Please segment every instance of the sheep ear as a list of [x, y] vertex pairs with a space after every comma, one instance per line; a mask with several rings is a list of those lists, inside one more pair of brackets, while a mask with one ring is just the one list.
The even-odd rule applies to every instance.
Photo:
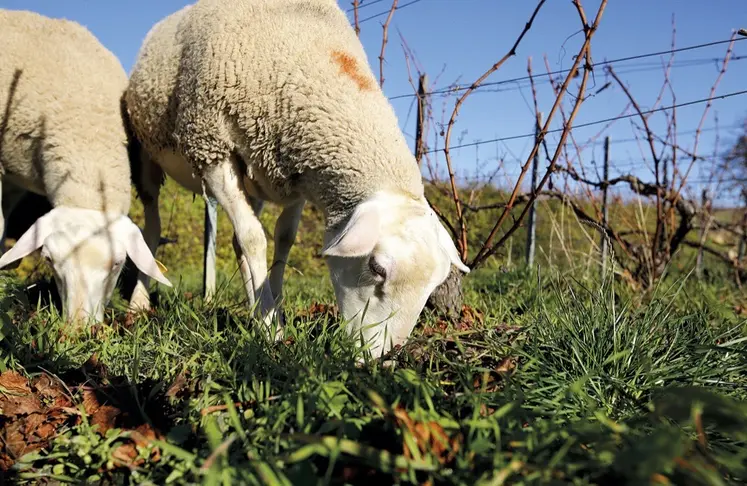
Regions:
[[[453, 241], [451, 236], [440, 220], [436, 220], [438, 243], [447, 253], [452, 264], [467, 275], [470, 272], [470, 268], [463, 263], [459, 255], [459, 253]], [[438, 217], [434, 213], [434, 217]]]
[[160, 283], [169, 287], [173, 286], [169, 280], [165, 277], [159, 268], [158, 264], [143, 238], [139, 227], [132, 222], [125, 214], [119, 222], [116, 232], [118, 237], [124, 242], [127, 254], [137, 267], [141, 271], [154, 279]]
[[54, 231], [54, 222], [53, 220], [57, 213], [55, 207], [51, 211], [37, 219], [35, 223], [19, 238], [14, 246], [7, 252], [0, 257], [0, 268], [4, 267], [11, 263], [24, 257], [41, 247], [46, 239]]
[[322, 250], [322, 256], [357, 257], [370, 254], [378, 241], [380, 232], [380, 207], [377, 201], [367, 201], [358, 205], [346, 225], [336, 233], [328, 234], [329, 241]]

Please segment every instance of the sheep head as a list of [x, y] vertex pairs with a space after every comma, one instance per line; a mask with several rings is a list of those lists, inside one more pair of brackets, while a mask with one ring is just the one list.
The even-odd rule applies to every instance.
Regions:
[[370, 344], [371, 355], [378, 357], [389, 350], [392, 345], [402, 344], [409, 336], [430, 294], [447, 278], [452, 264], [467, 274], [470, 270], [461, 260], [450, 236], [424, 198], [419, 199], [388, 193], [380, 193], [358, 205], [345, 225], [339, 230], [328, 231], [322, 253], [326, 258], [340, 311], [350, 332], [361, 333], [365, 345]]
[[139, 269], [164, 285], [173, 286], [160, 270], [139, 229], [127, 215], [105, 213], [101, 211], [69, 207], [55, 207], [36, 221], [18, 240], [16, 244], [0, 258], [0, 268], [27, 255], [41, 247], [43, 257], [50, 263], [62, 302], [64, 315], [70, 321], [92, 320], [98, 322], [103, 320], [104, 307], [109, 301], [128, 255]]

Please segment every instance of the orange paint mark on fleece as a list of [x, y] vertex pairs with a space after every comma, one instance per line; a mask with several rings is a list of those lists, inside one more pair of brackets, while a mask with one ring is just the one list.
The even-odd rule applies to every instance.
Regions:
[[348, 76], [355, 82], [361, 91], [369, 91], [373, 89], [373, 84], [371, 80], [360, 72], [356, 59], [346, 52], [336, 50], [332, 52], [332, 59], [340, 68], [340, 73]]

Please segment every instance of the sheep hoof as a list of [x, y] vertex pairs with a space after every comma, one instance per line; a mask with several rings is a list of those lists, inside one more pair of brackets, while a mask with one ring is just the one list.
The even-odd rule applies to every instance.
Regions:
[[[260, 318], [260, 322], [264, 325], [265, 329], [272, 341], [276, 343], [282, 341], [283, 337], [283, 333], [284, 319], [282, 313], [278, 311], [272, 311], [263, 318]], [[275, 329], [273, 337], [273, 328]]]
[[393, 369], [396, 365], [396, 361], [392, 359], [386, 359], [381, 362], [381, 367], [385, 369]]
[[128, 311], [135, 313], [146, 312], [150, 311], [151, 306], [150, 303], [150, 296], [147, 290], [138, 282], [138, 284], [134, 290], [129, 303], [128, 307]]
[[148, 313], [151, 309], [150, 303], [148, 300], [138, 299], [137, 300], [133, 299], [130, 303], [128, 307], [128, 312], [135, 314], [144, 313]]

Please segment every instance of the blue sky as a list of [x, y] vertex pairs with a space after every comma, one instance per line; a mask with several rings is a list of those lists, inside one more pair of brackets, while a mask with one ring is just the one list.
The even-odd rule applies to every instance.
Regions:
[[[454, 82], [471, 83], [508, 50], [536, 5], [534, 1], [462, 0], [422, 0], [396, 12], [390, 30], [385, 69], [385, 93], [390, 96], [412, 93], [399, 35], [400, 31], [426, 72], [439, 88]], [[676, 23], [676, 47], [680, 47], [728, 39], [735, 29], [747, 28], [747, 6], [743, 0], [630, 0], [609, 2], [591, 50], [595, 62], [669, 49], [672, 41], [672, 15]], [[126, 70], [130, 69], [143, 38], [155, 22], [191, 1], [177, 0], [132, 0], [117, 2], [71, 0], [1, 0], [0, 7], [33, 10], [52, 17], [63, 17], [81, 22], [118, 56]], [[582, 40], [577, 13], [569, 0], [548, 0], [518, 51], [489, 81], [525, 76], [528, 56], [532, 57], [535, 75], [545, 72], [544, 55], [552, 70], [569, 68]], [[475, 93], [463, 105], [451, 141], [467, 143], [532, 132], [531, 92], [523, 83]], [[718, 74], [717, 59], [725, 56], [726, 44], [677, 54], [671, 76], [677, 103], [706, 98]], [[515, 160], [527, 157], [532, 139], [520, 139], [502, 143], [489, 143], [453, 152], [459, 175], [473, 178], [479, 167], [482, 175], [492, 172], [497, 157], [505, 158], [505, 173], [496, 181], [507, 183], [520, 168]], [[747, 114], [747, 94], [714, 102], [705, 124], [698, 151], [702, 155], [712, 155], [717, 132], [712, 129], [718, 119], [721, 150], [737, 135], [739, 125]], [[659, 56], [614, 65], [644, 110], [654, 103], [664, 80], [661, 66], [669, 56]], [[611, 151], [612, 173], [631, 172], [648, 179], [652, 177], [643, 160], [642, 146], [635, 142], [614, 142], [634, 137], [631, 120], [617, 121], [607, 132], [613, 140]], [[585, 101], [575, 122], [579, 124], [620, 115], [627, 101], [617, 86]], [[719, 95], [744, 90], [747, 69], [747, 47], [747, 40], [736, 41], [732, 61], [715, 94]], [[677, 110], [679, 143], [686, 148], [692, 148], [693, 134], [706, 105], [701, 104]], [[363, 23], [361, 37], [376, 75], [381, 41], [381, 26], [384, 16]], [[414, 134], [415, 116], [411, 98], [392, 100], [408, 139]], [[554, 101], [549, 85], [538, 78], [540, 109], [547, 115]], [[454, 97], [434, 99], [434, 112], [439, 122], [444, 108], [447, 121], [454, 104]], [[361, 19], [388, 10], [388, 0], [367, 6], [363, 0]], [[588, 168], [592, 158], [601, 159], [601, 144], [583, 151], [582, 161]], [[574, 131], [579, 143], [597, 134], [601, 125]], [[592, 92], [608, 81], [600, 67], [590, 85]], [[582, 1], [591, 22], [600, 0]], [[664, 118], [662, 114], [652, 116], [651, 124], [663, 135]], [[672, 104], [671, 94], [665, 94], [663, 105]], [[704, 180], [706, 173], [694, 173], [695, 181]], [[339, 5], [349, 9], [350, 0], [342, 0]], [[702, 183], [694, 182], [692, 189], [702, 188]], [[431, 131], [429, 142], [432, 146], [435, 132]], [[561, 121], [557, 115], [554, 127]]]

